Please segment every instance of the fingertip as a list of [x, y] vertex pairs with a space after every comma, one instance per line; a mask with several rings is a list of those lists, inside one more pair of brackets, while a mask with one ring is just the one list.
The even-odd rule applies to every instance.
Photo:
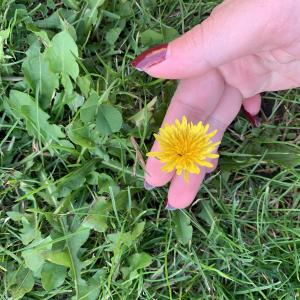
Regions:
[[211, 168], [206, 168], [206, 173], [209, 174], [215, 171], [218, 165], [219, 158], [218, 160], [218, 158], [216, 159], [211, 159], [210, 161], [213, 165], [213, 167]]
[[[171, 172], [167, 173], [162, 171], [163, 164], [157, 159], [154, 157], [148, 157], [146, 164], [145, 170], [145, 174], [144, 179], [148, 186], [151, 186], [152, 188], [156, 187], [160, 187], [166, 184], [171, 180], [174, 175], [174, 172]], [[151, 152], [154, 152], [159, 150], [159, 145], [157, 141], [155, 141], [151, 150]]]
[[261, 106], [261, 96], [258, 94], [254, 96], [243, 100], [243, 106], [246, 112], [247, 112], [252, 116], [254, 116], [258, 114], [260, 110]]
[[160, 161], [155, 158], [151, 157], [149, 157], [146, 164], [145, 175], [144, 179], [146, 183], [147, 182], [148, 186], [152, 186], [153, 187], [151, 188], [164, 186], [166, 184], [171, 180], [174, 175], [174, 172], [167, 173], [162, 171], [161, 169], [163, 165]]
[[174, 176], [171, 182], [168, 195], [168, 200], [167, 205], [173, 208], [178, 209], [182, 209], [188, 207], [194, 200], [199, 190], [201, 184], [205, 176], [205, 168], [201, 168], [201, 172], [197, 175], [191, 173], [189, 177], [189, 182], [185, 182], [183, 176]]
[[170, 42], [168, 44], [165, 55], [163, 60], [158, 61], [158, 63], [153, 64], [148, 67], [144, 68], [144, 71], [152, 77], [170, 79], [184, 79], [199, 76], [207, 72], [213, 68], [208, 63], [204, 52], [204, 47], [200, 46], [195, 47], [193, 40], [201, 40], [201, 35], [200, 24], [190, 31]]

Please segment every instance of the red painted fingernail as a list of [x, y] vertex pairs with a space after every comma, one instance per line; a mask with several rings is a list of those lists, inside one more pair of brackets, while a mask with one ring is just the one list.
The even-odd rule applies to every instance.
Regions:
[[262, 124], [261, 123], [260, 118], [256, 115], [252, 115], [247, 111], [244, 109], [245, 116], [246, 116], [249, 121], [250, 121], [253, 126], [258, 127]]
[[131, 62], [132, 66], [138, 70], [142, 71], [165, 60], [166, 58], [168, 44], [162, 44], [153, 47], [145, 51], [137, 57]]

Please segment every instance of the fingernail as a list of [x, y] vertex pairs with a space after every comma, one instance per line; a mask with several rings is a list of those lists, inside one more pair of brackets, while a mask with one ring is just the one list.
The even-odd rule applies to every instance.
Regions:
[[147, 190], [151, 190], [155, 188], [155, 187], [151, 185], [145, 181], [144, 182], [144, 188]]
[[258, 115], [251, 115], [248, 111], [244, 110], [245, 115], [249, 121], [250, 121], [253, 126], [258, 127], [262, 124], [261, 123], [259, 116], [258, 118]]
[[166, 210], [173, 211], [177, 209], [178, 208], [175, 208], [168, 203], [167, 204], [165, 207]]
[[168, 44], [162, 44], [153, 47], [145, 51], [137, 57], [131, 62], [132, 66], [138, 70], [142, 71], [165, 60], [166, 58]]

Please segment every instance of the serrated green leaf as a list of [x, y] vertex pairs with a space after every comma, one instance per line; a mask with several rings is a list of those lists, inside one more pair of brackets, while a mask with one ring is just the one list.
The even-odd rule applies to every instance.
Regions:
[[99, 232], [104, 232], [106, 231], [108, 227], [107, 222], [108, 215], [109, 213], [112, 209], [112, 205], [110, 201], [105, 200], [105, 198], [99, 198], [90, 210], [86, 218], [83, 223], [83, 225], [87, 227], [95, 230]]
[[57, 288], [62, 285], [64, 281], [67, 274], [67, 270], [66, 267], [59, 265], [51, 263], [45, 263], [41, 272], [41, 277], [42, 285], [45, 290], [50, 291]]
[[110, 192], [110, 188], [114, 189], [115, 191], [117, 186], [112, 177], [104, 173], [100, 173], [99, 175], [98, 173], [98, 192], [99, 194], [108, 193]]
[[71, 248], [73, 253], [77, 255], [78, 252], [81, 246], [86, 242], [88, 238], [90, 233], [90, 229], [82, 225], [77, 229], [69, 240], [68, 242], [70, 247]]
[[282, 143], [267, 143], [269, 144], [264, 144], [262, 145], [268, 149], [268, 151], [264, 157], [266, 161], [271, 161], [277, 164], [287, 168], [294, 168], [299, 165], [300, 165], [300, 147], [293, 145]]
[[26, 122], [26, 127], [29, 134], [30, 135], [42, 140], [44, 143], [55, 142], [59, 144], [63, 145], [63, 140], [62, 140], [65, 136], [60, 127], [56, 125], [48, 123], [49, 115], [42, 110], [37, 105], [29, 95], [25, 93], [15, 90], [11, 90], [10, 96], [5, 103], [5, 106], [8, 112], [13, 115], [18, 119], [20, 118]]
[[79, 145], [84, 148], [90, 149], [94, 147], [96, 145], [95, 144], [91, 136], [91, 131], [89, 127], [79, 120], [75, 121], [68, 128], [67, 132], [68, 136], [73, 143]]
[[122, 125], [122, 116], [120, 112], [117, 109], [110, 105], [105, 104], [101, 104], [98, 108], [98, 112], [96, 118], [96, 128], [100, 133], [104, 135], [113, 133], [117, 132], [121, 129]]
[[173, 220], [175, 224], [175, 230], [176, 236], [179, 242], [184, 245], [188, 243], [192, 238], [193, 229], [191, 225], [190, 224], [190, 218], [182, 211], [175, 211], [173, 216]]
[[15, 300], [22, 299], [25, 294], [31, 291], [34, 285], [34, 279], [32, 271], [26, 268], [21, 267], [19, 270], [15, 271], [12, 277], [14, 278], [14, 283], [10, 288], [9, 290], [13, 299]]
[[49, 236], [45, 239], [37, 238], [29, 245], [27, 246], [32, 247], [32, 248], [22, 251], [22, 256], [24, 259], [26, 266], [33, 271], [35, 275], [39, 274], [43, 265], [45, 261], [43, 254], [45, 251], [50, 250], [52, 246], [51, 242], [52, 240], [50, 236]]
[[48, 61], [53, 72], [62, 74], [65, 76], [71, 76], [75, 81], [79, 73], [79, 68], [76, 59], [78, 56], [78, 49], [76, 44], [70, 34], [66, 31], [62, 31], [54, 36], [48, 48], [45, 52], [45, 56]]
[[19, 231], [21, 232], [20, 236], [23, 244], [26, 245], [28, 245], [32, 240], [40, 238], [41, 234], [38, 228], [37, 228], [33, 225], [24, 217], [22, 218], [23, 228]]
[[33, 44], [26, 53], [26, 57], [23, 63], [22, 68], [24, 75], [25, 79], [33, 91], [35, 96], [37, 91], [39, 96], [39, 102], [42, 108], [48, 108], [48, 107], [53, 96], [54, 92], [58, 87], [59, 84], [58, 79], [58, 74], [52, 72], [49, 66], [49, 62], [45, 59], [44, 55], [40, 53], [40, 46], [37, 44]]
[[102, 270], [98, 270], [92, 278], [89, 278], [87, 282], [83, 284], [79, 285], [79, 295], [76, 297], [72, 297], [72, 300], [78, 300], [76, 299], [87, 300], [96, 300], [99, 294], [101, 286], [101, 282], [105, 277], [105, 272]]
[[144, 252], [140, 252], [142, 253], [136, 253], [130, 256], [128, 260], [129, 264], [129, 267], [126, 267], [122, 268], [123, 278], [127, 278], [129, 275], [130, 279], [134, 279], [137, 275], [137, 270], [145, 268], [151, 264], [152, 262], [152, 257], [148, 254]]

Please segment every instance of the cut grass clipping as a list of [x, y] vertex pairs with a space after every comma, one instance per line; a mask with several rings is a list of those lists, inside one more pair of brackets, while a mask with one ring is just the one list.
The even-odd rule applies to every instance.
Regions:
[[0, 5], [1, 28], [0, 33], [1, 98], [0, 105], [0, 231], [0, 299], [161, 299], [298, 299], [300, 292], [299, 256], [300, 248], [299, 214], [300, 162], [299, 137], [300, 119], [299, 90], [265, 94], [261, 128], [253, 129], [241, 114], [225, 134], [221, 147], [220, 167], [203, 184], [194, 206], [184, 211], [168, 212], [163, 209], [167, 190], [163, 188], [148, 192], [143, 189], [143, 161], [153, 142], [152, 133], [157, 132], [177, 82], [153, 79], [132, 69], [129, 63], [134, 57], [149, 46], [170, 40], [202, 21], [219, 1], [147, 0], [136, 1], [74, 0], [53, 1], [3, 0]]

